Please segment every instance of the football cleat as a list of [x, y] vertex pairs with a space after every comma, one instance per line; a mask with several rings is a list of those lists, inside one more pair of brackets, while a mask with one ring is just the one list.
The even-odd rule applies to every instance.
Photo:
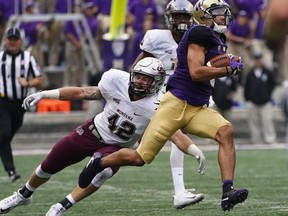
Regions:
[[237, 190], [233, 189], [232, 190], [222, 195], [222, 197], [221, 206], [224, 211], [228, 210], [229, 212], [236, 204], [244, 202], [247, 198], [249, 193], [247, 189], [241, 189]]
[[32, 201], [32, 197], [26, 198], [25, 198], [19, 193], [19, 189], [18, 191], [13, 193], [14, 194], [0, 201], [0, 214], [4, 214], [7, 213], [17, 206], [26, 205], [30, 204]]
[[8, 174], [9, 177], [12, 183], [13, 183], [17, 180], [20, 179], [20, 175], [15, 171], [9, 171]]
[[187, 206], [196, 204], [196, 203], [200, 202], [204, 199], [204, 195], [202, 194], [194, 194], [191, 192], [195, 190], [192, 189], [190, 189], [183, 191], [183, 192], [173, 196], [174, 200], [174, 207], [177, 209], [181, 209]]
[[55, 203], [57, 204], [52, 205], [46, 214], [46, 216], [61, 216], [65, 214], [63, 213], [67, 210], [59, 203]]

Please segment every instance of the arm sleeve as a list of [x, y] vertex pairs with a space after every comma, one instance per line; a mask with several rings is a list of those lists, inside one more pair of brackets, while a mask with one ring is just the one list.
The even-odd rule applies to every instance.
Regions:
[[203, 47], [208, 50], [212, 48], [213, 46], [217, 45], [212, 39], [211, 41], [212, 36], [212, 32], [210, 31], [214, 31], [212, 29], [208, 28], [205, 26], [196, 26], [189, 32], [188, 39], [188, 43], [194, 43], [199, 45]]

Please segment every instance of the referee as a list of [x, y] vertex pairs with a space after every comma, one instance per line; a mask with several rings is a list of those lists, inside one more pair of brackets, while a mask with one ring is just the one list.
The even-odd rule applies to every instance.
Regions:
[[15, 134], [22, 125], [25, 111], [22, 107], [22, 100], [26, 97], [28, 88], [33, 87], [41, 88], [42, 80], [40, 69], [36, 62], [34, 57], [29, 52], [21, 50], [22, 43], [23, 41], [21, 37], [20, 30], [16, 28], [10, 28], [6, 33], [4, 40], [5, 45], [5, 49], [0, 52], [0, 105], [0, 156], [5, 170], [8, 174], [9, 178], [13, 182], [20, 178], [20, 175], [16, 172], [12, 153], [11, 142]]

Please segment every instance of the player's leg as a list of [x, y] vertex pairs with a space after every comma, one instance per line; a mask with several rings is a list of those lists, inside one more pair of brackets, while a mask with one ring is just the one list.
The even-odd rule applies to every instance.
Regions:
[[235, 172], [236, 155], [235, 150], [232, 124], [225, 119], [216, 111], [212, 109], [208, 108], [202, 108], [198, 110], [197, 114], [192, 117], [190, 112], [185, 113], [185, 118], [189, 118], [191, 120], [184, 129], [186, 131], [192, 134], [216, 140], [219, 144], [218, 157], [218, 161], [221, 173], [222, 185], [223, 192], [221, 206], [224, 211], [232, 209], [235, 205], [244, 201], [245, 201], [248, 195], [248, 190], [244, 189], [235, 190], [233, 187], [234, 172]]
[[247, 121], [250, 132], [251, 141], [254, 143], [258, 144], [262, 142], [261, 133], [261, 128], [260, 126], [261, 122], [260, 120], [261, 116], [259, 112], [259, 107], [251, 102], [248, 102], [247, 105]]
[[[36, 190], [40, 186], [49, 180], [52, 175], [60, 171], [68, 166], [76, 163], [91, 155], [96, 149], [89, 149], [89, 146], [93, 146], [88, 142], [93, 142], [94, 146], [97, 146], [93, 141], [89, 135], [92, 136], [90, 130], [87, 136], [80, 136], [75, 130], [69, 135], [65, 137], [57, 143], [54, 146], [43, 162], [38, 166], [24, 186], [12, 195], [0, 201], [0, 205], [1, 213], [6, 213], [18, 206], [27, 204], [31, 203], [32, 199], [32, 195]], [[83, 131], [85, 133], [89, 128]], [[87, 146], [84, 145], [87, 144]]]
[[51, 174], [46, 173], [42, 171], [40, 164], [35, 171], [32, 174], [29, 180], [23, 187], [16, 192], [0, 201], [0, 214], [8, 213], [10, 211], [17, 206], [26, 205], [30, 204], [32, 201], [32, 195], [36, 189], [38, 187], [48, 181], [51, 176]]
[[170, 140], [171, 144], [170, 163], [172, 175], [174, 190], [175, 195], [182, 193], [185, 191], [184, 180], [184, 167], [183, 169], [184, 163], [184, 153], [178, 149], [178, 147], [171, 141]]
[[78, 185], [75, 187], [73, 191], [62, 200], [56, 204], [52, 205], [46, 214], [46, 216], [56, 216], [54, 215], [60, 216], [74, 205], [89, 196], [95, 192], [104, 184], [106, 180], [113, 176], [115, 174], [112, 169], [108, 167], [94, 177], [92, 181], [86, 188], [82, 188]]
[[268, 103], [261, 106], [260, 111], [260, 118], [261, 126], [260, 126], [262, 130], [265, 142], [272, 144], [275, 142], [276, 138], [276, 133], [274, 124], [273, 119], [273, 108], [271, 103], [269, 101]]
[[203, 194], [196, 194], [192, 193], [196, 189], [190, 189], [186, 190], [185, 188], [184, 179], [184, 153], [180, 150], [178, 148], [173, 142], [171, 142], [171, 146], [170, 161], [172, 175], [174, 190], [173, 203], [175, 208], [180, 209], [185, 207], [191, 205], [195, 204], [203, 200], [204, 196]]

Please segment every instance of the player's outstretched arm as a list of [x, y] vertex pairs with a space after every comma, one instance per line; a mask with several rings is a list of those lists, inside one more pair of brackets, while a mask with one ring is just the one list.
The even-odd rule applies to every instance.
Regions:
[[183, 152], [192, 156], [196, 158], [199, 164], [198, 168], [198, 172], [202, 175], [204, 174], [206, 169], [205, 168], [206, 160], [205, 156], [201, 150], [197, 147], [187, 135], [181, 132], [181, 130], [177, 130], [172, 136], [170, 139], [172, 142], [176, 144], [179, 149]]
[[81, 99], [88, 100], [94, 100], [101, 99], [102, 95], [99, 88], [96, 86], [92, 86], [94, 87], [65, 87], [57, 89], [41, 91], [36, 93], [34, 93], [28, 96], [24, 99], [23, 104], [24, 109], [28, 110], [30, 108], [29, 107], [33, 106], [41, 100], [41, 99], [46, 98], [52, 99], [67, 100], [83, 100]]

